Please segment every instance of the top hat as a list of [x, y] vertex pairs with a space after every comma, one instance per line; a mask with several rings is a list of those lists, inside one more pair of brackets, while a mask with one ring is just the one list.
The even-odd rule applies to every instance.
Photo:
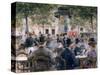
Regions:
[[89, 41], [88, 45], [93, 46], [93, 48], [96, 43], [95, 39], [94, 38], [90, 38]]
[[71, 39], [68, 38], [66, 41], [68, 46], [70, 46], [72, 43]]

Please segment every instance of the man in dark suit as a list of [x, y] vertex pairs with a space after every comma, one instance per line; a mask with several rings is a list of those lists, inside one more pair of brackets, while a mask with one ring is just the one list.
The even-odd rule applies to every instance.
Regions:
[[[61, 54], [61, 58], [65, 60], [65, 69], [74, 69], [76, 66], [76, 60], [75, 56], [72, 52], [70, 46], [72, 44], [71, 39], [67, 39], [67, 46]], [[61, 67], [61, 69], [62, 69], [62, 68]]]

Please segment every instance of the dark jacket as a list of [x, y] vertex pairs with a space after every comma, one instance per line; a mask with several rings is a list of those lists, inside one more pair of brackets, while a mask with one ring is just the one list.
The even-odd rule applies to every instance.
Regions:
[[36, 40], [31, 37], [28, 37], [25, 42], [25, 47], [31, 47], [37, 45], [37, 44]]
[[61, 57], [65, 60], [66, 64], [66, 69], [74, 69], [76, 66], [76, 59], [74, 54], [67, 48], [65, 48], [65, 50], [61, 53]]
[[45, 36], [43, 35], [42, 34], [39, 38], [40, 43], [44, 43], [45, 41]]

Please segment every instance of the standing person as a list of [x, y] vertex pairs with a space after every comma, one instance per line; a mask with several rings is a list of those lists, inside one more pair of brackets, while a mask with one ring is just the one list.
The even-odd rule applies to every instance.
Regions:
[[68, 37], [67, 36], [67, 32], [66, 34], [62, 34], [64, 35], [63, 40], [63, 46], [66, 47], [67, 45], [67, 41]]
[[[67, 46], [65, 47], [64, 51], [62, 52], [60, 57], [64, 60], [66, 60], [64, 61], [65, 62], [65, 65], [64, 64], [62, 64], [63, 66], [62, 65], [60, 69], [63, 70], [63, 69], [68, 69], [69, 70], [69, 69], [74, 69], [76, 67], [76, 58], [75, 58], [75, 55], [72, 52], [70, 46], [71, 46], [72, 42], [71, 42], [71, 39], [67, 39]], [[61, 62], [62, 63], [62, 62]], [[65, 68], [64, 68], [65, 67]]]
[[45, 37], [42, 33], [39, 38], [39, 42], [42, 43], [45, 41]]
[[61, 35], [57, 34], [57, 42], [61, 41], [60, 40], [60, 36]]

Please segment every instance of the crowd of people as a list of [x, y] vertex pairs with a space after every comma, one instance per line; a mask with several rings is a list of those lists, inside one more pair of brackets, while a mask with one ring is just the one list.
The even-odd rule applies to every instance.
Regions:
[[[95, 68], [97, 63], [97, 42], [94, 37], [86, 37], [85, 38], [81, 36], [78, 36], [78, 37], [70, 37], [67, 35], [67, 33], [63, 33], [63, 34], [57, 34], [55, 37], [49, 34], [45, 35], [43, 34], [40, 31], [39, 36], [36, 36], [34, 33], [29, 33], [27, 34], [27, 38], [24, 40], [23, 45], [26, 49], [27, 51], [29, 56], [32, 57], [37, 54], [38, 55], [36, 58], [38, 58], [39, 55], [38, 54], [39, 54], [39, 51], [41, 56], [45, 55], [46, 54], [46, 56], [48, 56], [49, 58], [48, 58], [48, 61], [47, 61], [47, 59], [45, 59], [45, 57], [39, 59], [40, 62], [39, 65], [37, 66], [37, 68], [35, 67], [34, 71], [39, 71], [39, 70], [41, 71], [41, 70], [48, 70], [48, 68], [52, 70], [70, 70], [70, 69], [79, 69], [80, 68], [80, 63], [81, 61], [80, 61], [80, 58], [77, 58], [77, 56], [86, 56], [85, 60], [84, 61], [82, 61], [83, 63], [82, 65], [84, 66], [82, 68]], [[45, 64], [43, 65], [43, 63], [44, 61], [43, 60], [46, 60]], [[38, 68], [38, 66], [41, 67], [41, 69]], [[41, 65], [41, 62], [43, 66], [40, 66]], [[47, 67], [47, 68], [43, 68], [43, 67]], [[46, 66], [46, 63], [47, 63], [47, 66]], [[31, 67], [34, 68], [34, 66]], [[49, 65], [49, 67], [47, 67]], [[41, 52], [42, 51], [42, 53]], [[38, 64], [38, 62], [37, 63]], [[52, 69], [51, 68], [52, 67]], [[43, 52], [44, 52], [44, 53]], [[43, 53], [43, 54], [42, 53]], [[43, 59], [44, 58], [44, 59]], [[35, 60], [34, 60], [35, 61]], [[47, 62], [48, 62], [48, 63]], [[50, 64], [50, 65], [49, 64]], [[37, 69], [38, 68], [38, 69]]]

